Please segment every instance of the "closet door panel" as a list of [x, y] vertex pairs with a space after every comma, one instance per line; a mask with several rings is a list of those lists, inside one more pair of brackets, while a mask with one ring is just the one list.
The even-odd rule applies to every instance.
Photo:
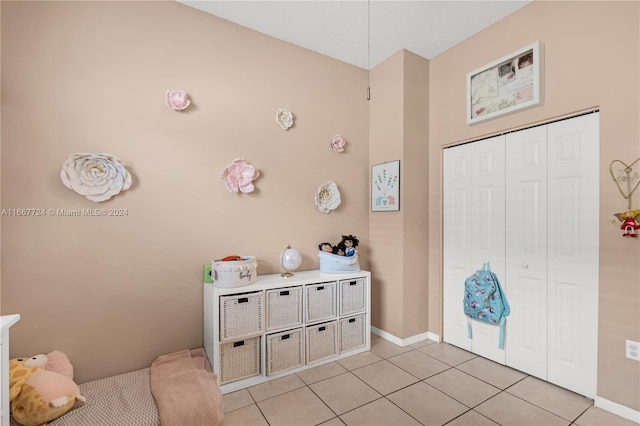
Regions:
[[467, 350], [471, 350], [471, 341], [467, 336], [467, 322], [462, 306], [464, 295], [464, 281], [471, 273], [471, 145], [462, 145], [444, 150], [443, 214], [444, 250], [444, 269], [443, 273], [444, 283], [443, 293], [444, 333], [443, 339], [447, 342]]
[[[472, 177], [471, 184], [472, 201], [471, 222], [471, 258], [472, 272], [480, 268], [484, 262], [489, 262], [491, 270], [498, 276], [504, 287], [505, 267], [505, 137], [501, 135], [471, 144]], [[499, 363], [505, 364], [505, 350], [498, 348], [499, 336], [499, 326], [472, 320], [472, 352]]]
[[506, 287], [505, 291], [511, 310], [507, 320], [505, 344], [507, 348], [506, 357], [506, 364], [542, 379], [547, 379], [547, 130], [546, 126], [540, 126], [509, 134], [506, 141], [506, 198], [507, 262]]
[[549, 381], [592, 398], [596, 393], [598, 297], [599, 219], [599, 113], [594, 113], [554, 123], [548, 125], [549, 149], [549, 166], [548, 170], [549, 188], [549, 265], [549, 300], [549, 350], [548, 354], [549, 370]]

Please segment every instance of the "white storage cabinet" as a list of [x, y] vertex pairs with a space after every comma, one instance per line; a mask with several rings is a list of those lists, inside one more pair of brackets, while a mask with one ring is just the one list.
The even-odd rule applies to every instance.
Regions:
[[364, 271], [335, 274], [325, 274], [318, 271], [302, 271], [287, 279], [277, 274], [259, 276], [255, 284], [235, 288], [221, 288], [209, 283], [204, 283], [204, 342], [207, 355], [218, 380], [222, 393], [227, 393], [312, 367], [370, 350], [370, 272]]
[[13, 314], [11, 315], [5, 315], [0, 317], [0, 369], [1, 373], [0, 400], [0, 426], [8, 426], [10, 422], [9, 385], [9, 328], [21, 319], [19, 314]]

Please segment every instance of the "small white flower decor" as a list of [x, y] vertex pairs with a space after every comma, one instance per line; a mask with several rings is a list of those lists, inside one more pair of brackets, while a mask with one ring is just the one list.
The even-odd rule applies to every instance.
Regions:
[[168, 90], [165, 95], [166, 101], [166, 105], [170, 108], [176, 111], [181, 111], [187, 108], [191, 103], [185, 91], [181, 90]]
[[276, 117], [276, 121], [280, 126], [285, 131], [289, 129], [293, 124], [293, 114], [289, 111], [285, 109], [279, 109], [277, 112]]
[[107, 154], [99, 154], [77, 153], [69, 157], [64, 161], [60, 175], [62, 181], [65, 186], [93, 202], [102, 202], [107, 200], [121, 192], [130, 188], [132, 184], [132, 179], [130, 174], [120, 162], [117, 158]]
[[331, 145], [332, 149], [337, 152], [342, 153], [345, 149], [346, 142], [344, 138], [343, 137], [339, 135], [335, 135], [332, 140]]
[[245, 193], [251, 193], [255, 188], [253, 181], [259, 177], [259, 170], [242, 158], [237, 158], [224, 170], [221, 176], [225, 183], [226, 188], [231, 192], [236, 193], [240, 192]]
[[327, 214], [336, 209], [341, 204], [341, 200], [340, 193], [336, 184], [331, 181], [327, 181], [319, 188], [315, 197], [315, 202], [317, 207], [320, 212]]

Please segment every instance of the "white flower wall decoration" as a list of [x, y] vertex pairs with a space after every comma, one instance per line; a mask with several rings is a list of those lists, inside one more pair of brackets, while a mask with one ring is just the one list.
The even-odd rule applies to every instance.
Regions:
[[341, 200], [340, 193], [336, 184], [332, 181], [328, 181], [321, 185], [317, 192], [315, 197], [315, 201], [316, 205], [320, 212], [327, 214], [336, 209], [341, 204]]
[[132, 179], [130, 174], [116, 157], [106, 154], [77, 153], [70, 156], [64, 161], [60, 175], [62, 181], [65, 186], [93, 202], [102, 202], [107, 200], [121, 192], [130, 188], [132, 184]]
[[289, 129], [293, 124], [293, 114], [289, 111], [285, 109], [279, 109], [277, 112], [276, 117], [276, 121], [280, 126], [285, 131]]

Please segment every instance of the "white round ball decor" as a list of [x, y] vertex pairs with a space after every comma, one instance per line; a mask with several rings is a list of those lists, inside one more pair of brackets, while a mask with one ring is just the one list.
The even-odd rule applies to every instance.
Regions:
[[296, 270], [301, 265], [302, 261], [302, 256], [298, 250], [288, 245], [287, 248], [282, 251], [280, 255], [280, 263], [285, 272], [280, 275], [283, 277], [290, 277], [294, 275], [292, 271]]

